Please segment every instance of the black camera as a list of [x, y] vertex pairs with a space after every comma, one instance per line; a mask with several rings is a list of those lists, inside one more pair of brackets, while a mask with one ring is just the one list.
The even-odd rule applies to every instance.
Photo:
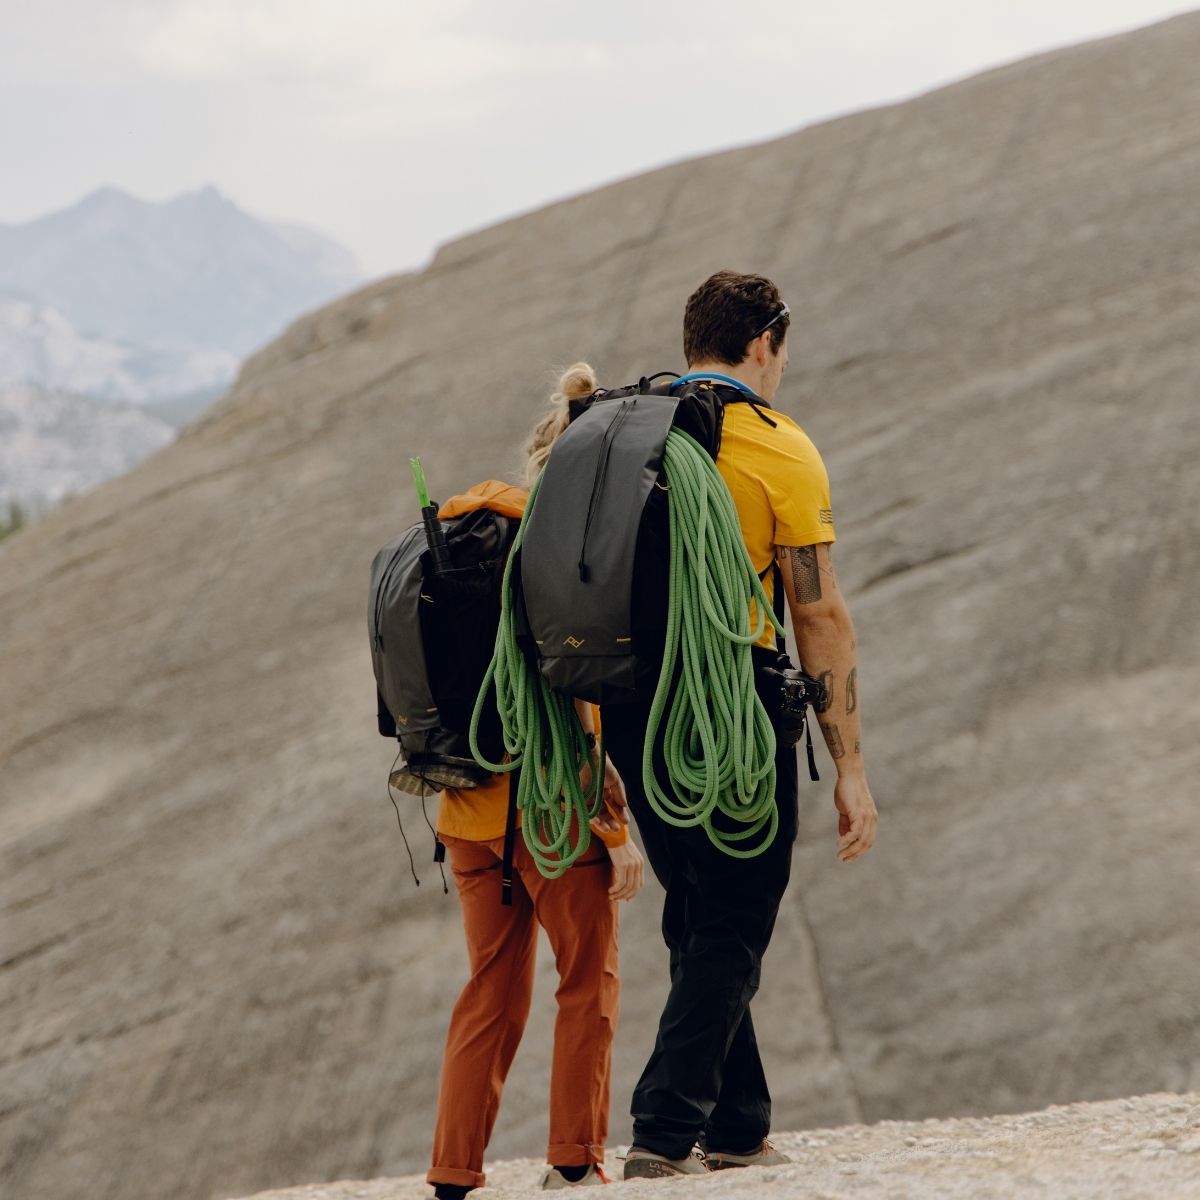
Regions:
[[819, 713], [824, 702], [825, 692], [821, 682], [801, 670], [791, 668], [779, 671], [780, 679], [780, 714], [796, 718], [803, 722], [806, 718], [806, 708], [811, 704]]
[[825, 702], [825, 690], [822, 682], [801, 670], [789, 668], [767, 668], [764, 672], [766, 686], [760, 693], [775, 730], [778, 742], [786, 746], [794, 746], [804, 737], [807, 723], [807, 710], [810, 705], [819, 713]]

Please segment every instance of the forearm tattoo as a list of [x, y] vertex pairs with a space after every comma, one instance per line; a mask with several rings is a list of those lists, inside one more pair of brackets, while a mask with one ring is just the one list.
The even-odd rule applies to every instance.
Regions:
[[847, 691], [846, 708], [847, 715], [854, 713], [858, 707], [857, 686], [857, 667], [852, 667], [848, 674], [846, 687]]
[[837, 760], [845, 756], [846, 751], [837, 724], [822, 724], [821, 727], [823, 731], [828, 749], [832, 758]]
[[816, 546], [781, 548], [781, 553], [786, 554], [789, 564], [797, 604], [812, 604], [822, 599], [822, 587]]

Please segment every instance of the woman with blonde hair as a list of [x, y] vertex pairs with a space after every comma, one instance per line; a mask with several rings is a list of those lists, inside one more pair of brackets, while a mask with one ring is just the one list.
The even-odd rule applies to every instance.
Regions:
[[557, 389], [551, 395], [547, 410], [535, 427], [526, 448], [525, 484], [531, 486], [546, 463], [554, 443], [570, 424], [570, 403], [583, 400], [595, 393], [599, 385], [594, 371], [588, 363], [580, 362], [567, 368], [560, 378]]
[[[609, 761], [605, 771], [604, 809], [591, 827], [596, 835], [581, 858], [557, 880], [542, 878], [520, 838], [515, 843], [511, 907], [501, 904], [501, 875], [509, 786], [508, 776], [496, 776], [479, 788], [443, 792], [437, 822], [438, 839], [446, 846], [462, 910], [471, 973], [451, 1015], [443, 1063], [431, 1167], [427, 1175], [437, 1200], [458, 1200], [484, 1183], [483, 1158], [498, 1111], [502, 1089], [529, 1015], [538, 925], [547, 932], [559, 977], [550, 1084], [549, 1144], [542, 1188], [550, 1190], [607, 1183], [602, 1170], [609, 1109], [611, 1048], [618, 1012], [617, 900], [631, 899], [643, 886], [643, 855], [629, 838], [624, 785]], [[565, 371], [526, 447], [525, 483], [531, 486], [569, 420], [569, 402], [589, 396], [598, 386], [592, 367], [580, 362]], [[484, 507], [515, 517], [523, 514], [528, 491], [490, 480], [443, 505], [440, 515], [446, 519]], [[599, 716], [590, 706], [578, 705], [583, 727], [594, 734]]]

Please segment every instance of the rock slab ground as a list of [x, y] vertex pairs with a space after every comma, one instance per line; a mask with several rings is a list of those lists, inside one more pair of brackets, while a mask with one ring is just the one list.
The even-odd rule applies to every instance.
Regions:
[[[778, 1135], [774, 1143], [794, 1160], [788, 1167], [716, 1173], [706, 1178], [621, 1184], [627, 1197], [786, 1197], [798, 1200], [1035, 1200], [1168, 1200], [1200, 1197], [1200, 1094], [1159, 1093], [1131, 1099], [1053, 1107], [1034, 1113], [998, 1117], [877, 1123]], [[420, 1175], [406, 1178], [332, 1183], [260, 1193], [251, 1200], [422, 1200], [432, 1191]], [[526, 1158], [490, 1165], [488, 1186], [473, 1195], [524, 1200], [542, 1195], [538, 1186], [542, 1165]]]

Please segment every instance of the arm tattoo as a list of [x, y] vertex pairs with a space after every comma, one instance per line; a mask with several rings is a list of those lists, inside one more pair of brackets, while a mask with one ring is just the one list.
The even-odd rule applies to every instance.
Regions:
[[806, 546], [804, 547], [780, 547], [781, 556], [786, 555], [790, 565], [792, 579], [797, 604], [811, 604], [822, 599], [822, 591], [816, 546]]
[[826, 725], [822, 724], [822, 728], [831, 757], [835, 760], [844, 757], [846, 752], [842, 740], [838, 726], [832, 724]]
[[858, 707], [857, 686], [857, 667], [850, 668], [847, 680], [847, 690], [846, 711], [848, 715], [854, 713]]
[[814, 700], [813, 705], [818, 715], [829, 710], [833, 700], [833, 670], [825, 670], [815, 677], [820, 687], [820, 693]]

